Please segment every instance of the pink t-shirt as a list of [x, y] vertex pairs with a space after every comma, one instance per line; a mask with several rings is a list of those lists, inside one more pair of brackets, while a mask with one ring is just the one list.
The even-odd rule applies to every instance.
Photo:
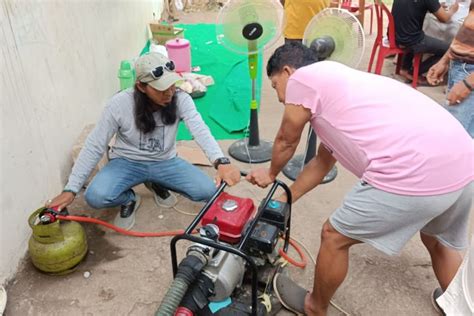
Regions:
[[434, 195], [456, 191], [474, 180], [474, 142], [456, 119], [436, 102], [407, 85], [386, 77], [356, 70], [339, 63], [328, 61], [323, 61], [298, 69], [289, 79], [286, 91], [286, 104], [302, 105], [312, 111], [311, 125], [324, 145], [342, 165], [357, 176], [375, 187], [388, 192], [407, 195]]

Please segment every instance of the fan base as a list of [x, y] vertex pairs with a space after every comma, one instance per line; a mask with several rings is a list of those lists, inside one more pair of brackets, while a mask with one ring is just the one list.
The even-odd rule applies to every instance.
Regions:
[[230, 146], [228, 151], [231, 157], [239, 161], [247, 163], [261, 163], [266, 162], [271, 160], [272, 152], [272, 142], [261, 140], [259, 141], [259, 145], [253, 146], [248, 145], [248, 138], [242, 139], [235, 142]]
[[[283, 169], [282, 171], [285, 176], [291, 180], [295, 180], [299, 174], [301, 172], [304, 160], [304, 154], [294, 156]], [[336, 178], [338, 172], [336, 167], [334, 166], [323, 179], [324, 180], [320, 183], [323, 184], [328, 183], [332, 181]]]

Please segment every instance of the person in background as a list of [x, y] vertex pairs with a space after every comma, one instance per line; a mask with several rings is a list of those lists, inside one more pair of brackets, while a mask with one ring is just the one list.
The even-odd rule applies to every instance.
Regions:
[[[286, 19], [286, 24], [284, 29], [285, 43], [297, 42], [302, 43], [305, 30], [311, 19], [321, 11], [329, 7], [330, 3], [330, 0], [281, 0], [281, 2], [284, 7]], [[331, 181], [337, 173], [335, 165], [332, 171], [330, 171], [328, 176], [325, 180]], [[314, 131], [311, 131], [310, 135], [308, 135], [311, 141], [317, 142], [317, 136]], [[308, 146], [312, 146], [310, 143]]]
[[471, 238], [471, 245], [468, 251], [465, 255], [462, 263], [456, 275], [449, 285], [445, 292], [437, 298], [434, 296], [433, 303], [438, 310], [438, 311], [447, 315], [474, 315], [474, 234]]
[[463, 261], [459, 251], [468, 247], [468, 221], [472, 200], [472, 191], [474, 151], [473, 142], [456, 119], [431, 99], [413, 88], [390, 78], [356, 70], [334, 61], [318, 61], [315, 51], [299, 43], [289, 43], [278, 48], [268, 60], [267, 74], [278, 97], [285, 107], [280, 127], [274, 142], [270, 169], [254, 169], [246, 177], [248, 181], [261, 187], [271, 185], [295, 151], [308, 121], [321, 139], [317, 154], [304, 168], [290, 188], [294, 203], [319, 184], [336, 161], [360, 179], [321, 228], [321, 241], [315, 269], [312, 292], [308, 292], [283, 274], [277, 274], [274, 279], [275, 292], [284, 306], [297, 313], [311, 315], [326, 315], [330, 300], [344, 280], [348, 270], [350, 247], [364, 242], [389, 255], [396, 255], [417, 232], [431, 257], [434, 273], [442, 290], [446, 289]]
[[[88, 137], [80, 153], [62, 193], [47, 202], [46, 207], [56, 207], [60, 210], [71, 204], [96, 165], [107, 150], [111, 139], [115, 135], [116, 141], [109, 151], [110, 160], [95, 176], [85, 192], [85, 200], [92, 207], [97, 209], [121, 206], [120, 211], [115, 218], [115, 225], [124, 229], [131, 229], [135, 222], [135, 216], [140, 204], [140, 196], [131, 188], [143, 182], [154, 195], [155, 201], [159, 206], [172, 207], [176, 202], [176, 198], [167, 191], [168, 189], [180, 193], [194, 201], [208, 201], [216, 191], [216, 186], [224, 179], [230, 186], [240, 181], [240, 172], [223, 153], [196, 109], [194, 102], [188, 94], [175, 88], [175, 84], [182, 79], [175, 71], [174, 63], [160, 53], [150, 53], [142, 56], [136, 62], [135, 67], [137, 79], [135, 87], [117, 93], [110, 99], [94, 129]], [[195, 140], [202, 149], [217, 170], [214, 183], [203, 171], [177, 156], [176, 147], [177, 126], [182, 119]]]
[[286, 24], [284, 30], [285, 43], [293, 41], [301, 42], [303, 38], [304, 32], [306, 27], [312, 18], [322, 10], [329, 6], [330, 0], [281, 0], [281, 2], [284, 7], [286, 18]]
[[427, 77], [428, 82], [433, 85], [438, 85], [444, 78], [449, 68], [448, 78], [447, 109], [452, 114], [460, 121], [472, 138], [474, 138], [474, 59], [474, 2], [471, 1], [469, 13], [453, 41], [449, 49], [440, 61], [429, 69]]
[[[416, 53], [430, 54], [433, 55], [421, 62], [419, 73], [421, 75], [425, 74], [431, 66], [437, 62], [445, 53], [449, 49], [449, 44], [439, 39], [428, 36], [423, 32], [423, 23], [427, 12], [434, 14], [439, 21], [446, 24], [457, 10], [459, 6], [456, 1], [447, 11], [437, 0], [394, 0], [392, 8], [392, 14], [394, 19], [396, 40], [397, 45], [405, 50], [401, 68], [400, 75], [409, 81], [413, 80], [413, 58]], [[425, 79], [421, 79], [420, 84], [426, 83]]]
[[171, 23], [179, 21], [179, 19], [175, 16], [177, 15], [177, 11], [175, 3], [175, 0], [164, 0], [163, 6], [164, 4], [164, 6], [162, 14], [162, 20]]

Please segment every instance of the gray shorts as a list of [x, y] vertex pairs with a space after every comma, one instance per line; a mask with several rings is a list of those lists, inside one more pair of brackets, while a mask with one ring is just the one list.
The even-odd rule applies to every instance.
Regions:
[[465, 249], [468, 245], [468, 220], [472, 201], [473, 189], [472, 183], [457, 191], [441, 195], [427, 196], [409, 196], [390, 193], [377, 189], [361, 180], [346, 196], [341, 207], [334, 212], [329, 219], [330, 223], [337, 231], [346, 236], [369, 244], [389, 255], [398, 254], [406, 243], [419, 231], [436, 238], [445, 246], [459, 250]]

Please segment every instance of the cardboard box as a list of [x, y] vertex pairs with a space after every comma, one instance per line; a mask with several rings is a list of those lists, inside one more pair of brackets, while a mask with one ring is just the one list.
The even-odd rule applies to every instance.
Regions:
[[153, 21], [149, 24], [152, 37], [153, 41], [159, 44], [164, 45], [168, 40], [178, 38], [183, 38], [184, 34], [184, 29], [175, 27], [172, 25], [166, 24], [162, 24], [158, 21]]

